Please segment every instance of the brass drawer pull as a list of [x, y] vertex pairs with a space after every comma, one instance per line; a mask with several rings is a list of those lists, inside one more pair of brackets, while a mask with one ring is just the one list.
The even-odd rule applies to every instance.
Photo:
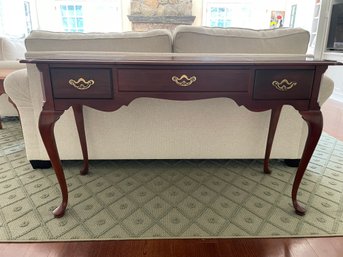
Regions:
[[287, 91], [291, 89], [292, 88], [297, 85], [297, 82], [290, 82], [286, 79], [283, 79], [281, 82], [275, 81], [272, 82], [272, 84], [277, 90], [282, 91]]
[[173, 81], [179, 86], [185, 87], [189, 86], [194, 82], [196, 81], [196, 77], [194, 76], [193, 76], [189, 78], [188, 77], [188, 76], [184, 74], [185, 75], [182, 75], [179, 79], [177, 76], [173, 76], [172, 78], [172, 82]]
[[76, 82], [74, 79], [70, 79], [69, 82], [69, 84], [75, 87], [76, 89], [81, 90], [86, 90], [90, 88], [91, 86], [95, 84], [95, 81], [93, 80], [89, 80], [87, 81], [83, 78], [79, 78]]

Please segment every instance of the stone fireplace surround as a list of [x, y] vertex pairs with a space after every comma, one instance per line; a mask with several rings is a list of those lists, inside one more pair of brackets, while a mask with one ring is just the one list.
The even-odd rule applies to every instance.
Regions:
[[173, 30], [177, 25], [184, 24], [191, 25], [196, 17], [192, 15], [192, 0], [131, 0], [131, 14], [127, 16], [132, 23], [132, 31], [147, 31], [153, 29], [161, 28]]

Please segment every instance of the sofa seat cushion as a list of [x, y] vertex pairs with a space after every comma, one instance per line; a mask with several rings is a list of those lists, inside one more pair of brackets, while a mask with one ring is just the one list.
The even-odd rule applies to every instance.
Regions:
[[25, 41], [26, 47], [28, 52], [33, 51], [94, 51], [117, 52], [172, 52], [172, 36], [170, 30], [157, 29], [159, 30], [153, 30], [146, 32], [122, 32], [100, 33], [81, 33], [61, 32], [39, 31], [32, 31]]
[[200, 27], [183, 25], [176, 28], [173, 35], [173, 51], [181, 53], [239, 53], [270, 54], [305, 54], [307, 50], [309, 39], [309, 32], [300, 28], [291, 28], [258, 30], [238, 28], [218, 28]]

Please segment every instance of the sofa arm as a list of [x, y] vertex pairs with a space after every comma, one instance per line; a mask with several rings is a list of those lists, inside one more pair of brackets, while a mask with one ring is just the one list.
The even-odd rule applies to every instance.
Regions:
[[26, 65], [22, 63], [19, 63], [19, 61], [15, 61], [13, 60], [9, 61], [5, 61], [1, 60], [0, 63], [0, 77], [5, 77], [10, 73], [17, 70], [21, 69], [26, 68]]
[[321, 81], [320, 89], [318, 98], [318, 102], [320, 106], [328, 99], [333, 92], [334, 88], [334, 84], [333, 80], [329, 78], [329, 77], [324, 74]]
[[28, 107], [32, 108], [32, 101], [30, 95], [29, 84], [27, 75], [27, 71], [26, 69], [22, 69], [13, 72], [6, 76], [5, 80], [4, 81], [4, 86], [5, 92], [14, 103], [16, 105], [18, 109], [22, 108], [26, 108]]

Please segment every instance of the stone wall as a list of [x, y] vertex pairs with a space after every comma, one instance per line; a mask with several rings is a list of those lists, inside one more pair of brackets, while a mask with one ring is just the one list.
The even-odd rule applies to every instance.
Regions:
[[192, 24], [196, 16], [192, 16], [192, 0], [131, 0], [131, 15], [128, 15], [129, 20], [132, 22], [132, 31], [146, 31], [152, 29], [159, 28], [174, 29], [177, 25], [184, 24]]

